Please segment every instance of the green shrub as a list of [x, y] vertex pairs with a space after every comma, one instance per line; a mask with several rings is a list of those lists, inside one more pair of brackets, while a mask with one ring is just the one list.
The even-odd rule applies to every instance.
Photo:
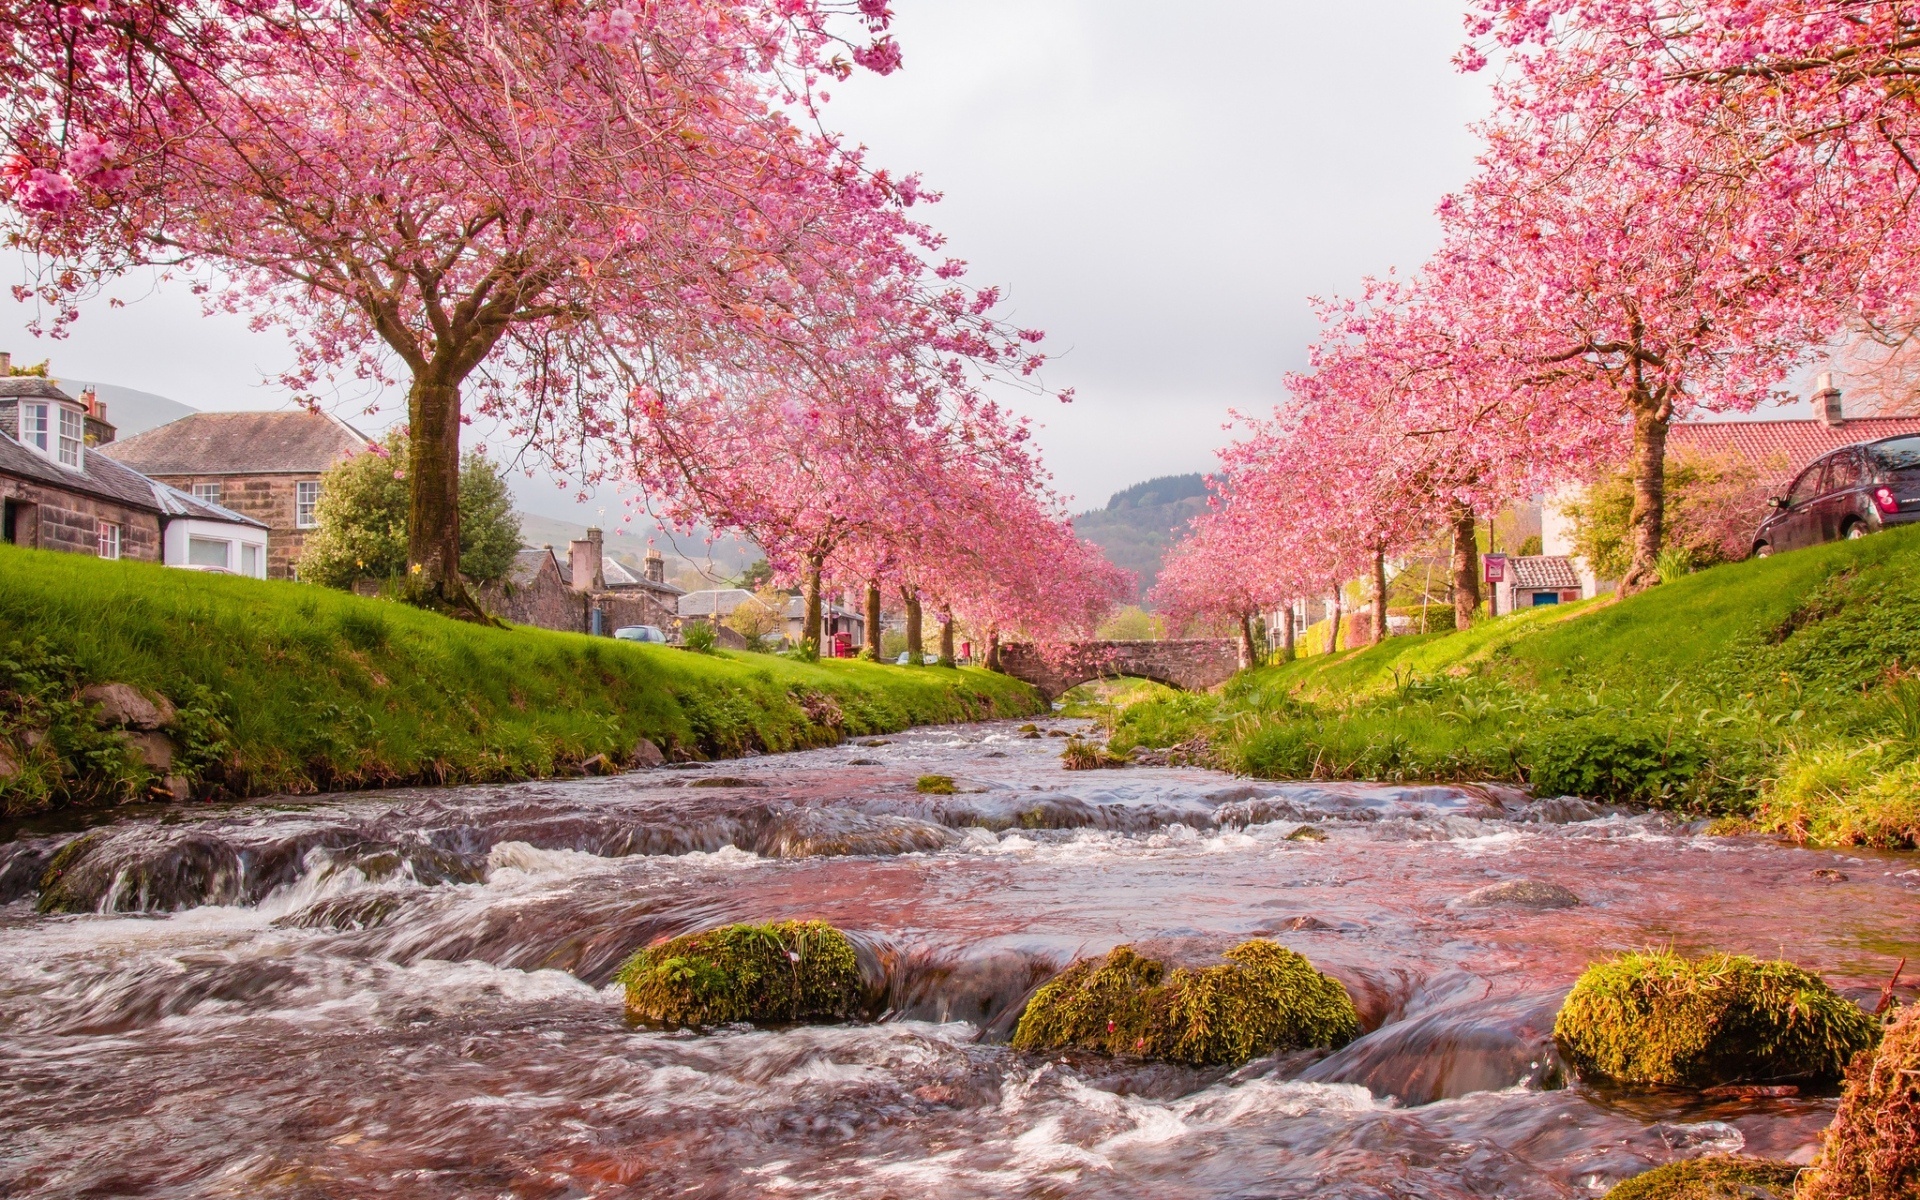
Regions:
[[1607, 1192], [1603, 1200], [1792, 1200], [1799, 1168], [1795, 1164], [1734, 1156], [1714, 1156], [1671, 1163], [1622, 1182]]
[[951, 777], [943, 775], [925, 775], [916, 780], [916, 790], [923, 794], [946, 795], [956, 794], [955, 782]]
[[696, 653], [711, 654], [715, 648], [717, 636], [712, 626], [704, 621], [691, 621], [684, 626], [682, 632], [682, 642], [685, 648]]
[[1281, 1049], [1341, 1046], [1358, 1034], [1358, 1016], [1342, 984], [1316, 971], [1306, 958], [1271, 941], [1255, 940], [1234, 947], [1220, 966], [1166, 970], [1163, 963], [1141, 957], [1128, 946], [1117, 947], [1102, 960], [1082, 960], [1034, 993], [1017, 1026], [1012, 1045], [1021, 1050], [1080, 1049], [1195, 1065], [1237, 1065]]
[[1900, 850], [1920, 848], [1920, 761], [1892, 762], [1877, 746], [1821, 746], [1797, 753], [1785, 761], [1779, 775], [1762, 799], [1756, 824], [1765, 831], [1782, 833], [1803, 844], [1861, 846]]
[[1597, 716], [1567, 719], [1548, 725], [1544, 732], [1528, 742], [1526, 751], [1529, 780], [1540, 794], [1570, 794], [1611, 801], [1648, 803], [1675, 798], [1690, 786], [1708, 764], [1708, 755], [1698, 739], [1677, 729], [1635, 724]]
[[1589, 967], [1573, 987], [1556, 1018], [1554, 1033], [1568, 1059], [1582, 1074], [1631, 1084], [1699, 1088], [1733, 1083], [1837, 1079], [1853, 1054], [1874, 1044], [1876, 1021], [1817, 977], [1788, 963], [1718, 953], [1690, 961], [1668, 951], [1627, 954]]
[[743, 1021], [789, 1021], [850, 1018], [864, 1011], [866, 991], [852, 943], [838, 930], [822, 921], [789, 921], [768, 925], [736, 924], [674, 938], [636, 953], [623, 965], [616, 978], [625, 986], [627, 1013], [636, 1020], [671, 1028], [711, 1026]]
[[1802, 1200], [1882, 1200], [1914, 1200], [1920, 1196], [1920, 1007], [1908, 1006], [1892, 1021], [1876, 1054], [1858, 1054], [1847, 1072], [1846, 1083], [1835, 1120], [1826, 1133], [1824, 1146]]

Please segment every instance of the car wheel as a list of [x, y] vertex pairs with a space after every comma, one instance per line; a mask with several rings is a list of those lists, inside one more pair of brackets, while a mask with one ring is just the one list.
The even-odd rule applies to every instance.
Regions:
[[1869, 531], [1864, 523], [1857, 522], [1847, 525], [1842, 537], [1846, 540], [1855, 540], [1865, 537]]
[[1753, 557], [1758, 558], [1768, 558], [1773, 555], [1774, 549], [1770, 543], [1761, 543], [1754, 548]]

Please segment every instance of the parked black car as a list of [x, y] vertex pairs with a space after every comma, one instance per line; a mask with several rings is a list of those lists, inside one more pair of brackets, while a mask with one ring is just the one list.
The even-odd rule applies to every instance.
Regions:
[[1841, 539], [1857, 538], [1890, 526], [1920, 521], [1920, 436], [1908, 435], [1852, 445], [1831, 452], [1814, 461], [1794, 481], [1786, 496], [1768, 500], [1775, 511], [1762, 522], [1754, 538], [1753, 554], [1760, 556]]

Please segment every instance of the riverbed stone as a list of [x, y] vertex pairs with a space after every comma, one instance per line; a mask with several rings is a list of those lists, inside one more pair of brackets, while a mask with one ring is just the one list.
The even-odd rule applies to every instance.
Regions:
[[1711, 1156], [1670, 1163], [1620, 1183], [1607, 1192], [1603, 1200], [1792, 1200], [1798, 1168], [1795, 1164], [1738, 1156]]
[[1853, 1200], [1858, 1197], [1886, 1197], [1897, 1200], [1920, 1197], [1920, 1006], [1908, 1005], [1889, 1027], [1876, 1053], [1859, 1053], [1849, 1067], [1836, 1118], [1825, 1134], [1825, 1145], [1801, 1194], [1808, 1200]]
[[1491, 884], [1472, 891], [1455, 899], [1451, 904], [1462, 908], [1509, 906], [1546, 910], [1578, 907], [1582, 902], [1579, 896], [1566, 887], [1552, 882], [1532, 879], [1514, 879]]
[[121, 735], [124, 740], [136, 753], [149, 769], [159, 775], [164, 776], [171, 773], [176, 751], [175, 745], [165, 733], [154, 731], [130, 730]]
[[0, 743], [0, 781], [9, 781], [17, 777], [21, 772], [21, 766], [8, 747]]
[[629, 758], [635, 768], [650, 769], [660, 767], [666, 762], [666, 757], [658, 745], [648, 738], [641, 738], [635, 744]]
[[1582, 1076], [1636, 1085], [1700, 1089], [1736, 1083], [1837, 1079], [1853, 1055], [1876, 1044], [1879, 1023], [1816, 976], [1786, 962], [1717, 953], [1693, 960], [1662, 951], [1627, 954], [1589, 966], [1569, 993], [1555, 1021], [1554, 1033], [1563, 1053]]
[[867, 990], [852, 943], [843, 932], [821, 921], [786, 921], [767, 925], [735, 924], [673, 938], [638, 952], [623, 965], [616, 978], [625, 987], [627, 1014], [636, 1021], [673, 1028], [701, 1028], [744, 1021], [843, 1020], [863, 1013]]
[[164, 696], [150, 697], [132, 686], [124, 683], [93, 684], [82, 690], [80, 699], [99, 706], [97, 720], [103, 727], [117, 727], [138, 730], [157, 730], [172, 723], [176, 715], [174, 707]]
[[1317, 971], [1304, 956], [1268, 940], [1252, 940], [1231, 948], [1220, 966], [1168, 970], [1164, 963], [1141, 956], [1130, 946], [1118, 946], [1103, 959], [1078, 962], [1033, 994], [1012, 1038], [1015, 1049], [1044, 1051], [1075, 1048], [1119, 1056], [1162, 1060], [1194, 1066], [1237, 1065], [1277, 1051], [1343, 1045], [1359, 1034], [1358, 1015], [1341, 983]]

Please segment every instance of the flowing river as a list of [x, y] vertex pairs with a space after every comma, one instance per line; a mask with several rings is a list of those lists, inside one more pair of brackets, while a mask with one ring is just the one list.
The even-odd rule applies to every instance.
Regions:
[[[1902, 954], [1920, 961], [1920, 857], [1801, 851], [1758, 838], [1709, 838], [1679, 821], [1495, 788], [1253, 783], [1194, 768], [1064, 773], [1057, 741], [1000, 724], [925, 730], [833, 749], [588, 780], [373, 794], [166, 812], [124, 812], [61, 857], [56, 897], [77, 916], [36, 913], [37, 883], [75, 831], [22, 828], [0, 848], [0, 1195], [47, 1197], [1155, 1197], [1586, 1197], [1652, 1164], [1718, 1150], [1808, 1160], [1835, 1104], [1830, 1094], [1756, 1099], [1609, 1092], [1566, 1081], [1549, 1033], [1562, 994], [1594, 956], [1653, 946], [1785, 955], [1870, 1005]], [[1005, 1045], [1027, 993], [1072, 959], [1131, 941], [1172, 961], [1198, 961], [1254, 935], [1290, 945], [1347, 984], [1369, 1032], [1339, 1052], [1280, 1055], [1231, 1072], [1013, 1052]], [[731, 921], [824, 918], [856, 937], [880, 1019], [871, 1023], [670, 1033], [629, 1026], [612, 976], [625, 956], [656, 938]], [[1513, 879], [1560, 884], [1582, 903], [1556, 908], [1477, 891]], [[958, 795], [919, 795], [916, 778], [952, 775]]]

